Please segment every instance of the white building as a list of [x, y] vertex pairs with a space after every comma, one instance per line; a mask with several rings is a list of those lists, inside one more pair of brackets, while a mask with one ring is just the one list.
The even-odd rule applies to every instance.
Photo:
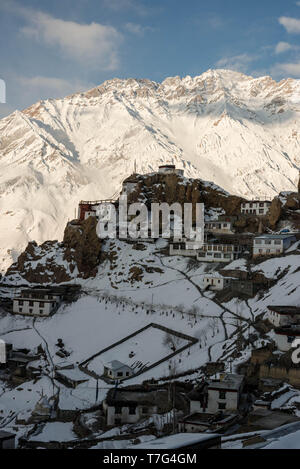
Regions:
[[278, 328], [282, 326], [285, 326], [298, 323], [300, 325], [300, 307], [294, 306], [268, 306], [267, 318], [274, 327]]
[[105, 365], [104, 368], [104, 376], [112, 380], [121, 380], [125, 378], [128, 378], [134, 374], [133, 370], [127, 365], [117, 360], [113, 360]]
[[208, 274], [204, 274], [202, 278], [203, 284], [204, 289], [205, 289], [209, 288], [210, 290], [217, 291], [223, 290], [224, 288], [229, 287], [233, 280], [232, 278], [228, 277], [224, 277], [217, 272], [213, 272], [215, 273]]
[[26, 290], [22, 290], [20, 296], [13, 299], [13, 313], [18, 314], [44, 317], [45, 316], [49, 316], [55, 312], [59, 306], [61, 300], [61, 296], [50, 289], [30, 289]]
[[214, 413], [223, 410], [237, 411], [239, 409], [240, 401], [244, 383], [244, 376], [236, 374], [224, 374], [220, 373], [218, 377], [210, 382], [208, 389], [208, 393], [207, 412]]
[[294, 340], [299, 339], [300, 339], [300, 325], [289, 325], [291, 326], [286, 326], [275, 329], [274, 340], [276, 344], [278, 350], [285, 352], [291, 350]]
[[163, 165], [159, 166], [159, 171], [157, 171], [161, 174], [175, 174], [183, 176], [184, 174], [184, 170], [180, 169], [176, 169], [175, 165], [171, 164], [165, 164], [167, 165]]
[[201, 241], [190, 240], [183, 238], [175, 240], [169, 245], [169, 254], [170, 256], [175, 255], [192, 257], [196, 257], [197, 253], [197, 249], [198, 250], [203, 246], [203, 242]]
[[220, 244], [204, 244], [201, 249], [197, 251], [197, 260], [205, 262], [220, 262], [227, 263], [239, 258], [242, 252], [241, 246], [237, 245], [233, 245], [227, 244], [224, 245]]
[[251, 214], [259, 216], [263, 216], [267, 215], [271, 204], [271, 201], [267, 201], [253, 200], [241, 204], [241, 213], [244, 214]]
[[296, 241], [296, 237], [291, 234], [267, 234], [258, 236], [253, 239], [253, 257], [266, 256], [270, 256], [279, 255], [283, 253]]
[[212, 379], [207, 383], [202, 385], [200, 389], [192, 392], [189, 396], [190, 400], [190, 413], [192, 414], [202, 412], [200, 413], [206, 412], [210, 414], [214, 414], [221, 411], [238, 411], [245, 378], [241, 375], [224, 373], [219, 373], [216, 377]]
[[208, 232], [224, 234], [234, 234], [233, 228], [232, 227], [232, 223], [227, 221], [210, 221], [205, 223], [205, 231]]

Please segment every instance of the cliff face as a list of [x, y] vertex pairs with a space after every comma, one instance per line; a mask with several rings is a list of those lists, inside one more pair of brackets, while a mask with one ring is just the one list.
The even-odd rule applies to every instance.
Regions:
[[72, 263], [76, 265], [80, 274], [84, 278], [92, 277], [96, 275], [101, 256], [101, 241], [96, 232], [97, 221], [95, 217], [90, 217], [79, 224], [69, 223], [67, 225], [64, 232], [63, 244], [64, 248], [64, 258], [68, 263]]
[[237, 215], [240, 211], [240, 204], [244, 199], [240, 197], [230, 195], [222, 189], [214, 184], [197, 179], [188, 179], [176, 174], [163, 174], [156, 173], [147, 175], [135, 175], [135, 187], [128, 197], [128, 203], [143, 202], [150, 206], [151, 203], [161, 203], [165, 202], [169, 204], [179, 203], [183, 206], [184, 203], [204, 203], [206, 209], [215, 208], [224, 210], [227, 215]]
[[94, 277], [96, 275], [101, 255], [101, 240], [97, 237], [96, 230], [96, 219], [91, 217], [79, 224], [72, 222], [67, 224], [64, 234], [64, 239], [62, 243], [55, 241], [48, 241], [39, 246], [36, 242], [30, 242], [23, 253], [19, 257], [17, 261], [8, 270], [6, 274], [7, 278], [17, 273], [22, 278], [31, 283], [43, 284], [68, 282], [77, 277], [82, 278]]

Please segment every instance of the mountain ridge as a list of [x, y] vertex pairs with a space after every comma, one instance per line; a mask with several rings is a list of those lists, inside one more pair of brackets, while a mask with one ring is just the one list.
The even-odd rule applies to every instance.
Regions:
[[196, 77], [168, 77], [160, 83], [145, 79], [113, 79], [83, 93], [75, 93], [65, 98], [40, 101], [22, 111], [16, 111], [0, 121], [0, 224], [6, 228], [0, 235], [0, 269], [5, 269], [31, 239], [39, 243], [49, 239], [61, 239], [67, 219], [74, 218], [74, 211], [80, 199], [109, 198], [119, 190], [122, 180], [132, 173], [135, 161], [140, 174], [155, 171], [160, 163], [173, 163], [184, 170], [187, 177], [212, 181], [231, 193], [248, 198], [259, 196], [273, 197], [283, 190], [296, 190], [300, 165], [300, 80], [287, 79], [276, 82], [270, 77], [253, 78], [236, 72], [221, 69], [210, 70]]

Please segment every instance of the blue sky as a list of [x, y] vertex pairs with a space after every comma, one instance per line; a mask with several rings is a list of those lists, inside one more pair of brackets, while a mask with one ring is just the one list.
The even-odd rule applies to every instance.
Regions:
[[113, 77], [145, 77], [159, 82], [169, 76], [199, 75], [210, 68], [230, 68], [255, 76], [270, 74], [276, 80], [287, 77], [300, 78], [300, 0], [253, 0], [249, 2], [238, 0], [55, 0], [46, 3], [35, 0], [0, 0], [0, 34], [1, 44], [0, 53], [1, 61], [0, 78], [6, 81], [7, 93], [7, 104], [0, 104], [0, 117], [16, 109], [22, 109], [40, 99], [63, 96], [79, 90], [85, 90]]

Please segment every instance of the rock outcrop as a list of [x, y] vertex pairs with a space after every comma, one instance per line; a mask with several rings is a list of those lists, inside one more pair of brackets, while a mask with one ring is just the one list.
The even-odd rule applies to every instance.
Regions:
[[80, 275], [84, 278], [92, 277], [96, 275], [98, 266], [101, 258], [101, 241], [96, 232], [97, 221], [95, 217], [90, 217], [79, 223], [76, 221], [68, 223], [65, 229], [63, 241], [64, 251], [64, 258], [67, 262], [76, 264]]

